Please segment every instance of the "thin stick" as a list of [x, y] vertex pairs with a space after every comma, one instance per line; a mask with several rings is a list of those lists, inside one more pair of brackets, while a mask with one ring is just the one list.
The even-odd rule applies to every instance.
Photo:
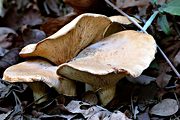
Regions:
[[[148, 34], [146, 30], [143, 29], [141, 25], [140, 25], [132, 18], [120, 9], [113, 4], [108, 0], [105, 0], [108, 5], [109, 5], [120, 13], [125, 16], [135, 25], [145, 33]], [[157, 47], [160, 52], [170, 66], [177, 76], [179, 78], [180, 78], [180, 74], [179, 73], [171, 62], [162, 50], [157, 44]]]

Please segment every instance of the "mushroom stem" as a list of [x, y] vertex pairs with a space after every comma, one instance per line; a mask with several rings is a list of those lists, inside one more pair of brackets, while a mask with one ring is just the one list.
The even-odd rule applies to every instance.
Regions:
[[63, 78], [60, 79], [61, 83], [61, 90], [60, 88], [59, 93], [64, 94], [62, 95], [72, 96], [76, 96], [77, 92], [76, 94], [76, 83], [74, 82], [77, 82], [69, 79]]
[[[35, 103], [38, 104], [39, 104], [47, 100], [48, 98], [49, 97], [45, 96], [48, 92], [48, 86], [42, 82], [30, 82], [32, 83], [28, 83], [28, 84], [32, 90], [33, 92], [34, 101], [35, 101], [38, 100], [37, 102]], [[41, 99], [39, 100], [37, 99]], [[44, 96], [46, 97], [43, 97]], [[42, 97], [44, 98], [41, 98]]]
[[116, 90], [116, 85], [112, 86], [111, 86], [107, 88], [103, 88], [98, 91], [99, 97], [101, 102], [103, 106], [105, 106], [114, 98]]

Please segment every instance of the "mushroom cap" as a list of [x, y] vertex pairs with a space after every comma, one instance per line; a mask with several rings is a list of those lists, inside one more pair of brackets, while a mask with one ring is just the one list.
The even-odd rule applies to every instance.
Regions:
[[111, 22], [111, 20], [107, 17], [103, 15], [97, 14], [86, 13], [77, 17], [58, 31], [56, 33], [41, 41], [36, 44], [31, 44], [23, 48], [20, 53], [20, 56], [24, 58], [29, 57], [35, 56], [39, 56], [45, 58], [58, 65], [68, 61], [74, 57], [83, 49], [88, 45], [91, 43], [95, 42], [102, 39], [104, 31], [106, 28]]
[[[108, 18], [113, 22], [115, 22], [126, 25], [132, 24], [132, 23], [126, 16], [116, 15], [117, 16], [112, 16]], [[137, 19], [133, 17], [130, 18], [134, 19], [134, 20], [139, 23], [141, 22]]]
[[123, 77], [128, 74], [134, 77], [138, 76], [142, 73], [144, 69], [146, 69], [154, 58], [154, 56], [156, 52], [156, 43], [154, 39], [151, 35], [146, 34], [131, 30], [125, 30], [127, 31], [122, 31], [109, 36], [98, 42], [89, 46], [82, 51], [71, 61], [60, 65], [57, 71], [57, 74], [71, 79], [84, 82], [89, 84], [93, 86], [94, 87], [105, 87], [110, 86], [115, 84]]
[[[104, 37], [106, 37], [112, 34], [125, 30], [125, 27], [122, 25], [128, 26], [126, 25], [131, 25], [132, 23], [126, 16], [118, 15], [116, 16], [112, 16], [108, 18], [113, 22], [105, 29], [104, 33]], [[139, 23], [140, 23], [140, 21], [133, 17], [130, 17], [133, 19]]]
[[8, 68], [4, 71], [3, 77], [2, 79], [7, 81], [10, 82], [42, 82], [46, 83], [49, 87], [53, 87], [54, 88], [58, 91], [60, 91], [60, 82], [58, 78], [59, 78], [56, 74], [57, 66], [54, 66], [48, 62], [38, 59], [40, 60], [29, 60], [12, 66]]

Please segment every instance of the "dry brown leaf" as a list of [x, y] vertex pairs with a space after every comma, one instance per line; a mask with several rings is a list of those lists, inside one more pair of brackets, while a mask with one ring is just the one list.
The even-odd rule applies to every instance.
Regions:
[[23, 17], [18, 21], [20, 23], [18, 24], [25, 25], [29, 25], [33, 26], [42, 24], [43, 22], [42, 17], [39, 11], [33, 9], [29, 9], [28, 11], [24, 13]]
[[167, 74], [167, 72], [168, 72], [172, 69], [170, 67], [167, 63], [161, 62], [163, 63], [159, 63], [160, 68], [159, 69], [159, 74], [157, 78], [156, 77], [156, 81], [157, 85], [161, 88], [164, 88], [168, 83], [172, 76]]
[[180, 50], [176, 55], [174, 59], [174, 62], [176, 66], [180, 65]]
[[91, 106], [90, 104], [80, 101], [71, 101], [66, 107], [67, 110], [73, 113], [80, 113], [85, 117], [83, 118], [89, 119], [94, 115], [99, 112], [102, 112], [104, 111], [108, 114], [106, 115], [110, 115], [112, 113], [107, 110], [99, 106]]
[[63, 0], [63, 1], [74, 9], [74, 12], [78, 13], [76, 14], [89, 13], [94, 13], [101, 14], [105, 15], [110, 16], [117, 14], [120, 14], [117, 11], [110, 7], [106, 4], [105, 0], [77, 0], [79, 1], [75, 0]]
[[71, 21], [76, 17], [78, 16], [78, 14], [73, 12], [73, 13], [68, 14], [64, 16], [56, 18], [48, 18], [48, 20], [44, 23], [41, 25], [41, 29], [48, 35], [46, 36], [49, 36], [55, 33], [56, 32], [65, 25]]
[[126, 115], [119, 111], [115, 111], [117, 112], [113, 112], [109, 118], [110, 119], [104, 119], [107, 120], [132, 120], [130, 119], [129, 118], [125, 116]]
[[169, 116], [175, 114], [178, 110], [179, 109], [178, 104], [176, 100], [167, 98], [168, 99], [164, 99], [160, 102], [151, 108], [153, 109], [150, 110], [150, 114], [152, 114], [162, 116]]
[[150, 1], [148, 0], [116, 0], [116, 3], [117, 7], [122, 8], [124, 8], [136, 6], [140, 7], [144, 6], [148, 6]]
[[15, 41], [14, 40], [15, 36], [17, 36], [17, 34], [13, 29], [6, 27], [0, 27], [0, 47], [6, 49], [11, 47]]
[[130, 77], [126, 77], [127, 79], [128, 80], [134, 83], [137, 83], [145, 85], [149, 84], [151, 82], [156, 80], [156, 78], [145, 75], [140, 75], [140, 76], [136, 78]]

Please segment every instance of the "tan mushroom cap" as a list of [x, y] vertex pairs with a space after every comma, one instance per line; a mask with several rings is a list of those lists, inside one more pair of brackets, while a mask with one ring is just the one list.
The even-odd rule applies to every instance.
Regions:
[[58, 65], [68, 61], [74, 57], [83, 49], [88, 45], [93, 42], [95, 42], [103, 38], [103, 34], [105, 29], [111, 22], [111, 20], [107, 17], [103, 15], [87, 13], [79, 16], [59, 30], [59, 31], [45, 39], [41, 41], [36, 44], [31, 44], [23, 48], [20, 53], [20, 56], [26, 58], [26, 57], [39, 56], [47, 59]]
[[135, 77], [139, 76], [143, 71], [143, 70], [147, 68], [153, 59], [156, 52], [156, 45], [155, 41], [151, 35], [149, 35], [135, 31], [131, 30], [127, 30], [125, 31], [119, 32], [103, 39], [103, 40], [89, 46], [79, 53], [77, 57], [76, 57], [71, 61], [67, 63], [60, 65], [57, 71], [57, 75], [61, 75], [71, 79], [84, 82], [89, 84], [96, 88], [100, 87], [101, 88], [111, 86], [116, 84], [118, 80], [128, 74]]
[[[74, 84], [69, 80], [65, 78], [61, 77], [60, 77], [56, 74], [57, 66], [54, 66], [48, 62], [43, 60], [37, 59], [35, 60], [29, 60], [12, 66], [8, 68], [4, 71], [3, 77], [2, 79], [7, 81], [10, 82], [43, 82], [49, 86], [55, 88], [58, 93], [64, 94], [70, 96], [74, 96], [76, 91], [73, 89], [77, 88], [74, 86], [74, 88], [70, 88], [67, 86], [70, 86]], [[68, 81], [70, 81], [68, 85], [65, 83]]]
[[[132, 23], [126, 16], [116, 15], [117, 16], [112, 16], [108, 18], [113, 22], [115, 22], [126, 25], [132, 24]], [[134, 20], [139, 23], [141, 22], [137, 19], [133, 17], [130, 18], [134, 19]]]
[[[109, 19], [113, 22], [105, 29], [104, 33], [104, 37], [106, 37], [112, 34], [125, 30], [125, 27], [122, 25], [131, 25], [132, 23], [126, 16], [118, 15], [114, 16], [109, 17]], [[130, 18], [134, 19], [136, 22], [140, 23], [140, 21], [133, 17]]]
[[12, 66], [8, 68], [4, 71], [3, 77], [2, 79], [7, 81], [10, 82], [42, 82], [46, 83], [49, 87], [53, 87], [54, 86], [55, 88], [59, 87], [60, 83], [60, 82], [58, 78], [60, 78], [56, 75], [55, 71], [57, 70], [57, 66], [54, 66], [48, 62], [47, 62], [43, 60], [30, 60], [23, 62]]

